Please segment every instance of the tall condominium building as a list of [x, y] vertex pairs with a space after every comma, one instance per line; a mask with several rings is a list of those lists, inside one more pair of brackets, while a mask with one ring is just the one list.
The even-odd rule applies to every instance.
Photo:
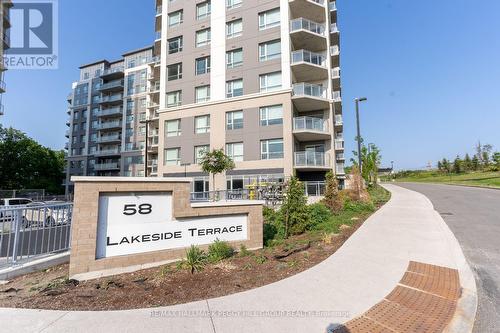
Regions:
[[10, 46], [10, 39], [9, 30], [11, 26], [10, 19], [10, 9], [13, 5], [12, 0], [0, 0], [0, 10], [2, 11], [0, 27], [0, 34], [2, 37], [2, 41], [0, 47], [0, 103], [0, 116], [4, 114], [4, 106], [2, 102], [2, 95], [6, 90], [6, 86], [4, 80], [4, 73], [6, 70], [4, 63], [4, 56], [5, 52]]
[[[153, 48], [139, 52], [147, 59], [131, 67], [128, 59], [137, 57], [138, 53], [126, 54], [121, 62], [109, 63], [104, 61], [81, 67], [81, 81], [75, 86], [70, 114], [68, 182], [70, 174], [119, 175], [143, 175], [143, 159], [147, 149], [147, 176], [193, 177], [193, 192], [209, 191], [211, 179], [197, 164], [206, 150], [223, 148], [236, 164], [235, 169], [215, 178], [216, 188], [232, 190], [271, 180], [280, 180], [295, 175], [307, 184], [308, 191], [316, 195], [328, 171], [333, 170], [342, 185], [344, 176], [344, 150], [339, 59], [340, 54], [336, 2], [323, 0], [236, 0], [212, 1], [156, 0], [156, 36]], [[141, 85], [141, 90], [129, 94], [129, 76], [137, 78], [133, 86]], [[146, 120], [150, 135], [145, 149], [145, 127], [137, 121], [141, 119]]]
[[[66, 179], [65, 183], [67, 192], [72, 192], [72, 185], [69, 178], [73, 175], [102, 176], [144, 176], [144, 153], [146, 138], [146, 120], [151, 129], [148, 134], [149, 154], [151, 161], [157, 160], [158, 142], [158, 123], [152, 120], [158, 118], [157, 110], [150, 108], [149, 95], [159, 88], [159, 84], [152, 81], [154, 68], [159, 65], [153, 55], [152, 46], [142, 49], [126, 53], [121, 60], [111, 62], [104, 60], [81, 66], [79, 81], [74, 83], [72, 91], [68, 97], [69, 104], [66, 136], [69, 140], [65, 147], [68, 151]], [[150, 163], [148, 176], [157, 174], [156, 165]]]

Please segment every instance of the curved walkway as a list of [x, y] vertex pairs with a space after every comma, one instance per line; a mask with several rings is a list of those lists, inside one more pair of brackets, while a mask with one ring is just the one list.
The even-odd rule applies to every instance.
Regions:
[[[392, 199], [368, 220], [336, 253], [320, 264], [304, 272], [278, 282], [259, 288], [223, 297], [181, 305], [151, 309], [99, 312], [79, 312], [9, 309], [0, 309], [1, 332], [5, 329], [15, 332], [166, 332], [325, 332], [364, 313], [390, 293], [404, 274], [410, 261], [414, 261], [457, 269], [463, 290], [458, 312], [450, 330], [456, 332], [470, 332], [469, 322], [471, 314], [475, 313], [475, 282], [457, 241], [428, 199], [421, 194], [392, 185], [386, 185], [392, 193]], [[459, 320], [462, 313], [466, 314], [467, 320]]]

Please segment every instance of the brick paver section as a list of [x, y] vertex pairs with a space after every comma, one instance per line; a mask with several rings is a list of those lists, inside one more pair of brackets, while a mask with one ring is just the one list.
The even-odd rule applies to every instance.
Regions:
[[418, 262], [410, 262], [408, 268], [398, 286], [384, 299], [361, 316], [350, 321], [334, 330], [334, 333], [376, 333], [380, 332], [431, 333], [442, 332], [451, 320], [455, 312], [461, 289], [457, 270]]

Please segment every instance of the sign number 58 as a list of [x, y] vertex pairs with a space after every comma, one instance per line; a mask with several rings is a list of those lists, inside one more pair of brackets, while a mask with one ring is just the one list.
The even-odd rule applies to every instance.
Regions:
[[137, 214], [146, 215], [152, 213], [152, 205], [150, 204], [143, 204], [139, 205], [133, 204], [125, 204], [124, 207], [123, 214], [129, 216], [131, 216]]

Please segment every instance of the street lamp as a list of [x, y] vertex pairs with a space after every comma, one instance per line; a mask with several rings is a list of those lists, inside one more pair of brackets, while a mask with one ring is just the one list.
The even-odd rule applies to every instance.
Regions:
[[357, 135], [358, 155], [358, 162], [360, 174], [362, 171], [362, 166], [361, 147], [361, 135], [360, 130], [359, 111], [359, 102], [367, 101], [367, 97], [360, 97], [362, 98], [357, 98], [355, 99], [356, 109], [356, 113], [357, 131]]

